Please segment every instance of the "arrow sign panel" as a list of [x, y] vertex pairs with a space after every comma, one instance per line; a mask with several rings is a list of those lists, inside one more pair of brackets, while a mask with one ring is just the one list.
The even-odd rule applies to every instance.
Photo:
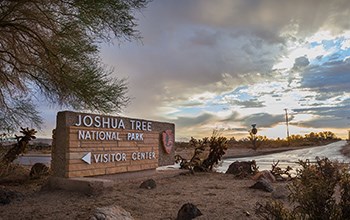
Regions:
[[88, 153], [81, 158], [82, 160], [90, 165], [91, 163], [91, 152]]

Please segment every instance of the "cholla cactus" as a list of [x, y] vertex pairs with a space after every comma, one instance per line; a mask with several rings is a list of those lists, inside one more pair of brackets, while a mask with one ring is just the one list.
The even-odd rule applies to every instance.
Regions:
[[18, 136], [16, 135], [17, 142], [5, 155], [2, 159], [1, 163], [4, 165], [7, 165], [11, 163], [21, 154], [25, 151], [28, 145], [29, 141], [36, 138], [34, 135], [38, 132], [34, 130], [36, 129], [22, 128], [21, 126], [21, 130], [20, 132], [25, 136]]
[[[210, 139], [207, 137], [199, 140], [192, 138], [189, 143], [195, 148], [194, 156], [188, 161], [179, 155], [175, 155], [176, 162], [180, 162], [180, 169], [188, 169], [192, 171], [211, 171], [215, 165], [219, 162], [227, 149], [227, 138], [223, 137], [212, 136]], [[209, 147], [209, 153], [207, 158], [203, 160], [201, 156], [207, 147]]]

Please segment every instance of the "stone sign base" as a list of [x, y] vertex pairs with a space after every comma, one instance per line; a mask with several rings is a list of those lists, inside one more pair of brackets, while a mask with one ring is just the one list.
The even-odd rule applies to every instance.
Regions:
[[84, 177], [71, 178], [51, 177], [49, 178], [48, 187], [50, 189], [60, 189], [70, 191], [78, 192], [89, 195], [97, 195], [108, 189], [112, 189], [114, 185], [114, 181], [110, 180]]
[[54, 190], [58, 189], [63, 190], [78, 192], [89, 195], [98, 195], [106, 191], [112, 190], [115, 184], [121, 181], [133, 181], [131, 182], [139, 181], [140, 183], [145, 180], [150, 178], [154, 179], [158, 179], [177, 176], [183, 173], [187, 173], [188, 170], [179, 170], [164, 170], [160, 171], [156, 170], [147, 170], [132, 172], [109, 175], [98, 176], [94, 177], [81, 177], [69, 178], [55, 177], [53, 176], [49, 178], [48, 184], [48, 188]]

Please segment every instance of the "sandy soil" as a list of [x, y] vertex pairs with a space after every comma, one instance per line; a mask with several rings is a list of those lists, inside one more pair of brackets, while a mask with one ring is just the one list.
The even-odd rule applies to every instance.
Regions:
[[[28, 180], [29, 170], [22, 170], [21, 174], [11, 178], [4, 179], [0, 179], [0, 189], [3, 188], [21, 193], [23, 195], [19, 199], [6, 205], [0, 205], [0, 219], [89, 219], [94, 208], [113, 205], [118, 205], [129, 211], [135, 219], [175, 219], [178, 211], [183, 204], [190, 202], [196, 205], [204, 215], [195, 219], [261, 219], [255, 214], [255, 210], [257, 202], [263, 204], [272, 199], [272, 194], [258, 190], [248, 188], [256, 182], [251, 179], [237, 179], [228, 174], [212, 173], [197, 173], [193, 175], [177, 175], [169, 177], [165, 177], [161, 174], [154, 176], [157, 183], [157, 187], [151, 190], [141, 189], [139, 187], [142, 181], [148, 178], [133, 180], [127, 180], [116, 182], [112, 190], [96, 195], [86, 195], [79, 193], [60, 190], [40, 190], [47, 183], [47, 177], [37, 180]], [[239, 156], [259, 153], [248, 149], [242, 150], [232, 150], [228, 152], [226, 156]], [[282, 183], [273, 183], [273, 187], [289, 184], [284, 182]], [[181, 152], [186, 155], [186, 151]], [[272, 151], [277, 149], [269, 149]]]
[[[196, 219], [260, 219], [255, 214], [256, 203], [259, 202], [263, 204], [271, 198], [271, 193], [248, 188], [256, 182], [250, 179], [235, 179], [232, 175], [215, 173], [197, 173], [194, 175], [178, 175], [173, 177], [161, 178], [156, 178], [157, 186], [155, 189], [149, 190], [139, 188], [141, 181], [129, 181], [116, 183], [112, 190], [96, 196], [85, 195], [78, 193], [59, 190], [51, 191], [40, 191], [40, 187], [45, 181], [44, 179], [24, 182], [20, 184], [2, 184], [5, 188], [24, 193], [23, 196], [19, 201], [15, 201], [7, 205], [0, 206], [1, 219], [88, 219], [95, 207], [100, 207], [112, 205], [118, 205], [129, 211], [135, 219], [175, 219], [178, 211], [184, 203], [190, 202], [196, 205], [201, 211], [204, 214]], [[274, 183], [274, 187], [286, 183]]]

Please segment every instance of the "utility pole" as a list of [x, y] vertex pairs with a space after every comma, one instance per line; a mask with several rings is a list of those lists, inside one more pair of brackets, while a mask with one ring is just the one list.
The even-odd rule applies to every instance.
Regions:
[[289, 137], [289, 128], [288, 119], [288, 115], [287, 108], [283, 109], [285, 110], [286, 126], [287, 130], [287, 139], [288, 143], [290, 143], [289, 140], [290, 142]]
[[[350, 130], [348, 130], [348, 139], [347, 139], [349, 143], [350, 141]], [[347, 118], [348, 119], [350, 119], [349, 115]], [[349, 124], [349, 123], [348, 122], [348, 124]]]

